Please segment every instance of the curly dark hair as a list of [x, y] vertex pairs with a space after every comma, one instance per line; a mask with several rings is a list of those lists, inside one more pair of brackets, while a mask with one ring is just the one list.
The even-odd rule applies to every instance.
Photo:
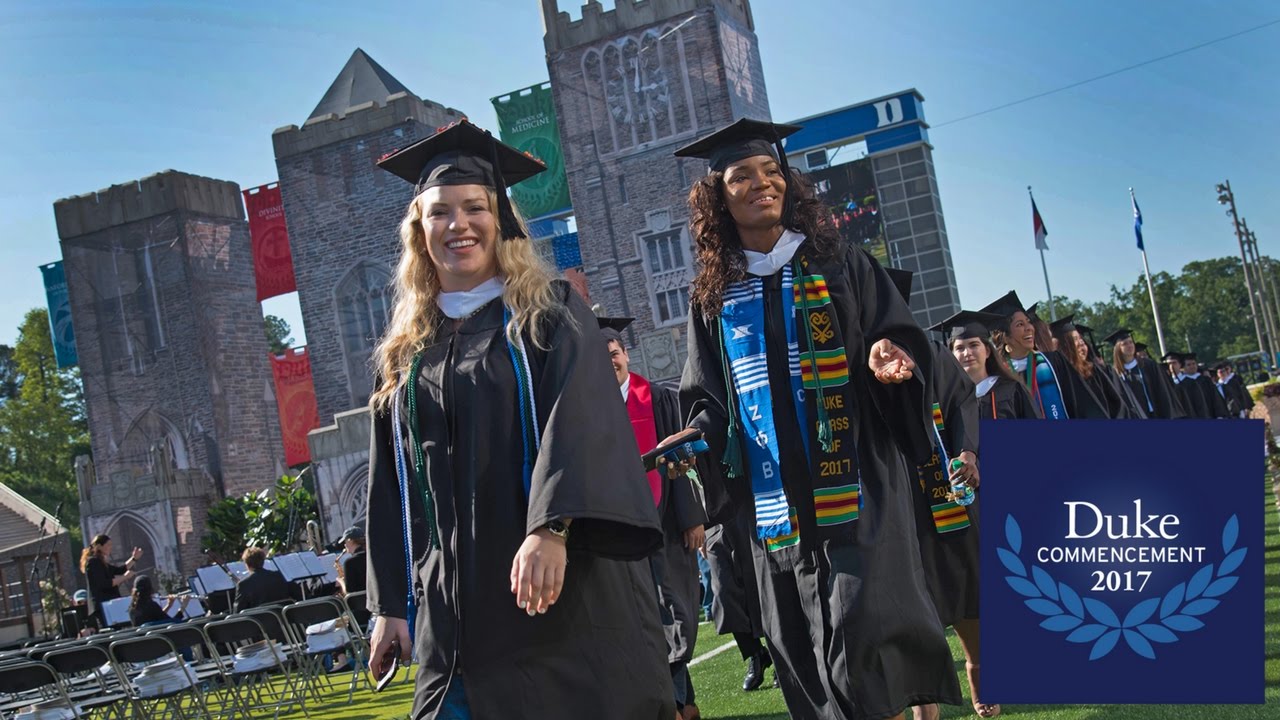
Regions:
[[[723, 172], [715, 171], [694, 182], [688, 198], [698, 274], [693, 279], [691, 304], [705, 316], [718, 315], [722, 308], [724, 291], [729, 285], [745, 280], [747, 264], [735, 223], [724, 201], [723, 188]], [[792, 207], [790, 229], [803, 234], [809, 239], [809, 251], [818, 257], [832, 257], [838, 252], [841, 242], [840, 234], [830, 221], [830, 209], [818, 198], [812, 183], [797, 171], [792, 169], [786, 192], [786, 202]]]

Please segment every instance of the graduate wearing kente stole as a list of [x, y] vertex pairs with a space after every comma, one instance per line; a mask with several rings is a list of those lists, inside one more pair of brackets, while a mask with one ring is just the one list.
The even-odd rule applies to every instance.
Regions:
[[743, 120], [677, 153], [709, 159], [711, 172], [695, 183], [690, 195], [692, 229], [701, 270], [694, 281], [689, 325], [690, 351], [681, 387], [683, 405], [727, 468], [723, 482], [707, 485], [708, 507], [718, 506], [713, 494], [726, 494], [754, 510], [753, 551], [766, 636], [791, 717], [799, 719], [896, 718], [910, 703], [959, 702], [960, 696], [944, 634], [922, 580], [912, 507], [914, 465], [930, 457], [932, 432], [928, 382], [933, 364], [929, 344], [885, 272], [862, 249], [842, 242], [806, 180], [788, 171], [779, 141], [797, 127]]
[[[914, 495], [917, 536], [927, 587], [942, 625], [954, 627], [964, 652], [974, 709], [982, 717], [993, 717], [1000, 712], [999, 706], [980, 702], [979, 609], [979, 503], [975, 493], [978, 486], [979, 405], [974, 382], [944, 344], [934, 340], [933, 381], [930, 385], [933, 399], [934, 451], [928, 462], [917, 466], [917, 491]], [[913, 272], [888, 267], [887, 271], [905, 301], [909, 303]], [[936, 708], [919, 708], [916, 717], [936, 717]], [[968, 504], [960, 504], [964, 486], [970, 489]], [[959, 465], [954, 471], [951, 467], [957, 460]]]

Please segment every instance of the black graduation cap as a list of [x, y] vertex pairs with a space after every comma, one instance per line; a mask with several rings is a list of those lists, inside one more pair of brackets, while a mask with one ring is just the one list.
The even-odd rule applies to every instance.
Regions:
[[912, 289], [912, 280], [914, 273], [908, 270], [898, 268], [886, 267], [885, 269], [896, 288], [903, 299], [909, 306]]
[[499, 206], [499, 218], [503, 239], [525, 237], [512, 211], [506, 188], [545, 171], [545, 164], [494, 138], [491, 133], [463, 119], [439, 130], [433, 135], [383, 157], [377, 164], [381, 168], [415, 185], [415, 195], [431, 187], [451, 185], [480, 185], [496, 190]]
[[606, 341], [615, 341], [625, 348], [626, 344], [623, 339], [621, 334], [634, 320], [634, 318], [610, 317], [597, 317], [600, 330]]
[[1165, 353], [1161, 359], [1163, 363], [1167, 363], [1171, 361], [1177, 361], [1181, 363], [1183, 359], [1183, 355], [1175, 351], [1170, 351]]
[[958, 339], [987, 338], [990, 333], [990, 328], [997, 326], [1003, 319], [999, 316], [988, 313], [963, 310], [928, 329], [946, 334], [946, 343], [949, 345]]
[[746, 158], [761, 155], [770, 155], [786, 167], [786, 157], [780, 141], [803, 128], [797, 125], [782, 124], [743, 118], [674, 152], [677, 157], [691, 157], [708, 159], [712, 171], [722, 172], [731, 164]]
[[1007, 294], [983, 307], [980, 312], [999, 316], [1000, 320], [990, 326], [992, 330], [1008, 331], [1009, 321], [1016, 312], [1027, 312], [1017, 295], [1015, 291], [1009, 291]]
[[1180, 353], [1180, 359], [1184, 362], [1190, 360], [1198, 362], [1197, 355], [1193, 352], [1186, 353]]
[[1049, 324], [1051, 331], [1055, 333], [1060, 332], [1068, 332], [1073, 329], [1079, 329], [1074, 323], [1074, 315], [1070, 314], [1058, 319]]
[[766, 155], [777, 159], [789, 189], [785, 194], [782, 220], [784, 226], [790, 227], [793, 207], [790, 169], [782, 143], [783, 139], [803, 128], [799, 126], [744, 118], [677, 150], [675, 156], [708, 159], [710, 171], [722, 172], [732, 163], [751, 157]]
[[1039, 319], [1038, 312], [1038, 307], [1039, 305], [1038, 302], [1025, 309], [1025, 312], [1030, 318]]
[[1135, 342], [1135, 352], [1145, 352], [1148, 350], [1148, 346], [1144, 343], [1140, 342]]
[[1104, 341], [1114, 344], [1132, 336], [1131, 330], [1127, 328], [1122, 328], [1116, 330], [1104, 338]]

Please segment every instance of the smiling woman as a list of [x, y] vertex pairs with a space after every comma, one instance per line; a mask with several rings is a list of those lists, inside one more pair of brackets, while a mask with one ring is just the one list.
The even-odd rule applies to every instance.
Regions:
[[675, 710], [653, 577], [643, 559], [662, 544], [661, 530], [634, 440], [623, 404], [599, 402], [619, 387], [603, 354], [595, 319], [583, 300], [543, 264], [506, 195], [506, 184], [537, 175], [544, 167], [464, 120], [381, 161], [380, 166], [415, 184], [417, 191], [401, 224], [401, 251], [391, 323], [374, 356], [380, 375], [375, 393], [368, 490], [368, 591], [369, 609], [378, 616], [371, 644], [374, 677], [386, 674], [394, 656], [408, 661], [411, 646], [419, 666], [413, 716], [452, 720], [553, 717], [570, 706], [591, 717], [671, 718]]
[[[800, 128], [742, 119], [676, 153], [709, 160], [711, 170], [690, 191], [691, 223], [700, 263], [689, 320], [690, 352], [681, 387], [681, 403], [728, 470], [728, 478], [704, 478], [709, 509], [743, 505], [754, 509], [752, 553], [765, 634], [791, 717], [803, 720], [832, 717], [899, 717], [908, 704], [959, 702], [960, 696], [942, 628], [924, 586], [904, 454], [911, 460], [926, 457], [932, 448], [925, 378], [932, 376], [931, 348], [890, 278], [864, 250], [842, 241], [808, 181], [789, 171], [780, 140]], [[813, 637], [831, 638], [824, 653], [814, 653]]]

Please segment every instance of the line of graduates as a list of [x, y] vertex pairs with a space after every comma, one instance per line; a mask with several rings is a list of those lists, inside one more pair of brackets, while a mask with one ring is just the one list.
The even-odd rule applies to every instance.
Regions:
[[1194, 353], [1167, 352], [1162, 366], [1148, 356], [1146, 345], [1136, 342], [1129, 328], [1116, 329], [1103, 339], [1112, 345], [1111, 362], [1103, 361], [1092, 329], [1069, 315], [1046, 324], [1038, 313], [1038, 304], [1025, 308], [1012, 290], [979, 311], [963, 311], [931, 328], [948, 334], [948, 347], [978, 385], [984, 415], [993, 419], [1111, 419], [1246, 418], [1254, 403], [1241, 379], [1233, 373], [1229, 362], [1216, 365], [1217, 382], [1201, 371]]
[[[619, 322], [600, 318], [540, 259], [505, 191], [546, 167], [464, 120], [380, 160], [380, 166], [414, 185], [414, 194], [400, 228], [402, 249], [390, 326], [376, 349], [369, 487], [368, 602], [376, 616], [370, 667], [376, 678], [392, 668], [391, 657], [417, 658], [414, 720], [476, 720], [573, 716], [653, 720], [698, 718], [688, 667], [696, 638], [697, 549], [706, 545], [720, 576], [718, 629], [733, 633], [749, 666], [743, 689], [758, 687], [771, 663], [791, 716], [800, 720], [872, 720], [937, 716], [936, 703], [959, 704], [962, 696], [943, 628], [955, 626], [964, 650], [974, 709], [981, 717], [996, 717], [1001, 707], [980, 701], [977, 586], [978, 430], [979, 418], [1181, 417], [1193, 403], [1244, 406], [1229, 377], [1215, 390], [1188, 364], [1177, 377], [1161, 371], [1117, 334], [1114, 366], [1101, 362], [1070, 318], [1048, 325], [1010, 293], [977, 313], [962, 313], [942, 324], [947, 344], [932, 342], [910, 315], [910, 278], [893, 276], [862, 249], [842, 240], [809, 180], [789, 168], [781, 140], [801, 128], [743, 119], [677, 152], [708, 161], [710, 171], [689, 192], [690, 222], [697, 260], [688, 321], [689, 352], [678, 395], [631, 373]], [[697, 461], [646, 473], [639, 455], [688, 427], [701, 431], [711, 449]]]

